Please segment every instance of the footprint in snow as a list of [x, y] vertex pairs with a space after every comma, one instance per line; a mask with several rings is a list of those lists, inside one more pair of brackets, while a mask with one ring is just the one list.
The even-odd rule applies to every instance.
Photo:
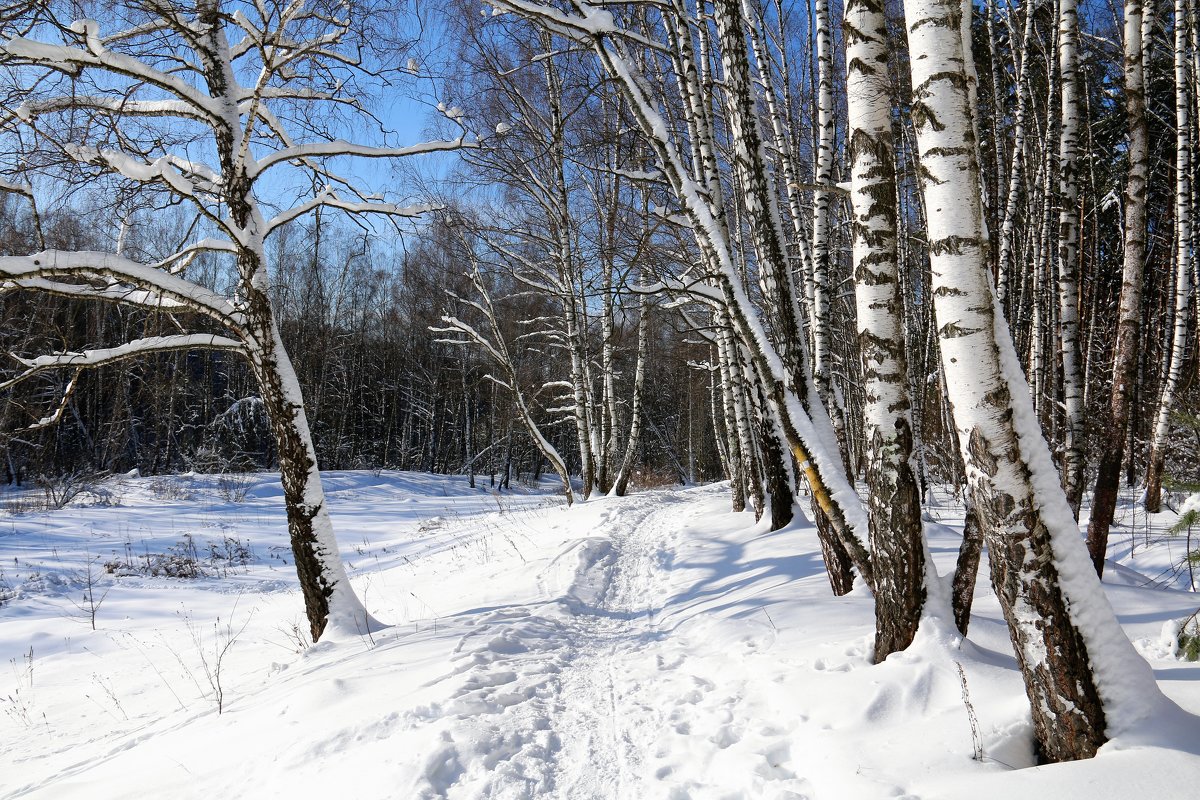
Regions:
[[740, 742], [742, 738], [742, 734], [731, 725], [725, 724], [720, 727], [713, 736], [709, 737], [709, 741], [716, 745], [718, 748], [724, 750]]

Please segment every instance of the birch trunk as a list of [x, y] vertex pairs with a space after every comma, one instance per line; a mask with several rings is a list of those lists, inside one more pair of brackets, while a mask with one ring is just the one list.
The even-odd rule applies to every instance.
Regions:
[[[636, 364], [633, 390], [631, 402], [631, 418], [625, 453], [611, 491], [614, 496], [625, 496], [640, 443], [642, 427], [642, 400], [648, 354], [649, 334], [649, 319], [650, 303], [648, 298], [643, 296], [640, 307]], [[736, 457], [732, 451], [728, 456], [732, 465]], [[734, 468], [740, 470], [740, 463]]]
[[882, 7], [871, 0], [848, 0], [845, 10], [849, 150], [853, 215], [853, 255], [859, 347], [863, 373], [868, 524], [875, 578], [876, 616], [875, 660], [879, 661], [910, 644], [918, 628], [925, 597], [925, 564], [919, 489], [912, 467], [913, 437], [909, 398], [896, 241], [896, 189], [886, 22]]
[[732, 329], [725, 325], [721, 331], [729, 356], [730, 363], [729, 367], [738, 443], [742, 458], [743, 481], [749, 493], [748, 501], [752, 503], [758, 518], [764, 512], [765, 502], [755, 441], [751, 424], [745, 375], [744, 361]]
[[725, 75], [725, 82], [730, 98], [727, 110], [736, 172], [744, 186], [744, 204], [759, 273], [759, 282], [775, 325], [781, 356], [797, 384], [806, 383], [804, 344], [794, 280], [788, 267], [782, 224], [771, 184], [751, 78], [748, 52], [742, 24], [743, 8], [741, 0], [715, 0], [714, 9]]
[[1148, 513], [1158, 513], [1161, 509], [1162, 479], [1170, 426], [1170, 416], [1183, 370], [1188, 337], [1192, 263], [1191, 178], [1191, 126], [1189, 117], [1190, 99], [1189, 95], [1187, 1], [1175, 0], [1175, 29], [1174, 54], [1176, 121], [1176, 168], [1175, 227], [1176, 267], [1174, 305], [1174, 323], [1170, 349], [1170, 360], [1160, 398], [1151, 445], [1147, 476], [1145, 506]]
[[1076, 0], [1059, 0], [1058, 55], [1061, 85], [1061, 121], [1058, 174], [1059, 214], [1058, 246], [1059, 346], [1063, 378], [1064, 429], [1063, 486], [1073, 510], [1078, 517], [1083, 494], [1086, 459], [1082, 359], [1079, 338], [1079, 286], [1078, 282], [1079, 208], [1079, 158], [1078, 41], [1079, 37]]
[[845, 443], [841, 415], [833, 400], [830, 346], [830, 302], [832, 259], [830, 236], [831, 194], [834, 149], [832, 24], [828, 0], [815, 0], [813, 8], [816, 44], [817, 70], [817, 154], [814, 178], [812, 251], [813, 259], [814, 301], [811, 321], [813, 346], [812, 361], [813, 377], [817, 392], [825, 406], [831, 409], [831, 415], [843, 452]]
[[216, 4], [205, 6], [198, 16], [208, 46], [197, 48], [209, 94], [221, 101], [222, 121], [213, 125], [216, 152], [226, 187], [229, 221], [243, 234], [237, 263], [242, 293], [247, 307], [247, 337], [251, 362], [277, 443], [291, 548], [304, 599], [306, 615], [314, 642], [332, 625], [342, 631], [363, 633], [375, 626], [349, 582], [333, 531], [299, 383], [279, 334], [271, 302], [264, 240], [267, 226], [255, 195], [245, 161], [246, 143], [235, 89], [238, 85], [230, 58], [230, 50]]
[[[561, 83], [552, 57], [543, 60], [551, 129], [550, 147], [554, 172], [550, 202], [551, 228], [561, 288], [566, 341], [569, 355], [577, 444], [580, 451], [580, 469], [583, 500], [589, 497], [597, 481], [596, 456], [597, 445], [590, 402], [591, 384], [586, 344], [587, 310], [579, 296], [581, 292], [571, 239], [572, 226], [565, 169], [566, 157]], [[553, 52], [549, 34], [543, 34], [542, 43], [545, 52]]]
[[[814, 328], [815, 315], [813, 305], [815, 290], [813, 275], [812, 253], [809, 237], [812, 231], [806, 224], [801, 205], [801, 190], [793, 142], [788, 133], [791, 126], [787, 95], [780, 99], [777, 93], [764, 31], [764, 9], [759, 3], [749, 26], [752, 48], [766, 104], [767, 117], [771, 122], [772, 137], [785, 190], [788, 211], [799, 256], [799, 263], [803, 290], [799, 296], [808, 322], [810, 338]], [[787, 73], [785, 68], [783, 79], [785, 92], [787, 87]], [[786, 67], [786, 53], [782, 58]]]
[[[572, 2], [570, 14], [519, 0], [492, 0], [492, 4], [530, 18], [543, 27], [551, 26], [589, 44], [628, 102], [631, 114], [657, 157], [658, 166], [687, 218], [712, 289], [710, 299], [721, 304], [730, 316], [730, 325], [749, 354], [749, 366], [764, 394], [770, 415], [811, 487], [815, 506], [829, 516], [831, 528], [869, 586], [872, 582], [870, 556], [856, 533], [867, 528], [862, 502], [841, 471], [831, 424], [820, 400], [809, 389], [808, 382], [793, 383], [798, 376], [788, 370], [771, 341], [738, 275], [727, 231], [722, 222], [723, 210], [713, 205], [709, 191], [688, 169], [657, 99], [648, 93], [644, 74], [627, 50], [627, 38], [620, 35], [614, 17], [582, 2]], [[777, 218], [773, 193], [769, 193], [770, 206]]]
[[746, 508], [746, 481], [752, 470], [748, 461], [746, 438], [748, 434], [744, 430], [738, 414], [739, 399], [738, 390], [733, 383], [735, 375], [740, 378], [740, 366], [735, 365], [731, 342], [731, 335], [722, 313], [713, 315], [718, 327], [718, 354], [722, 391], [722, 403], [725, 425], [733, 510], [740, 513]]
[[1016, 108], [1014, 112], [1014, 129], [1012, 154], [998, 246], [998, 274], [996, 279], [997, 295], [1003, 305], [1010, 295], [1014, 270], [1012, 250], [1020, 187], [1024, 168], [1026, 129], [1026, 113], [1029, 84], [1027, 74], [1028, 56], [1033, 35], [1034, 7], [1026, 6], [1024, 28], [1020, 50], [1016, 92]]
[[265, 299], [253, 298], [250, 304], [254, 331], [266, 345], [251, 360], [277, 445], [281, 482], [283, 487], [291, 548], [313, 641], [317, 641], [329, 625], [344, 632], [365, 633], [376, 625], [354, 593], [339, 554], [318, 468], [315, 449], [305, 414], [303, 398], [291, 363], [284, 348], [269, 304]]
[[999, 312], [986, 267], [983, 222], [966, 67], [971, 54], [964, 52], [959, 26], [968, 3], [961, 0], [905, 0], [912, 73], [913, 109], [926, 205], [934, 303], [942, 362], [963, 458], [967, 466], [969, 499], [979, 513], [983, 538], [989, 552], [992, 581], [1008, 626], [1030, 704], [1039, 758], [1052, 762], [1091, 757], [1112, 734], [1146, 718], [1147, 706], [1162, 700], [1151, 671], [1125, 638], [1088, 563], [1047, 446], [1036, 421], [1028, 391], [1003, 317]]
[[[992, 125], [993, 140], [994, 188], [994, 203], [991, 214], [1006, 206], [1006, 192], [1007, 184], [1005, 173], [1007, 164], [1004, 129], [1002, 125]], [[995, 28], [995, 21], [997, 0], [987, 0], [984, 12], [986, 16], [985, 27], [988, 40], [991, 89], [993, 98], [1000, 98], [1004, 91], [1004, 84], [1001, 77], [999, 52]], [[994, 249], [990, 254], [996, 274], [997, 286], [999, 286], [999, 273], [996, 263], [996, 253]], [[994, 215], [990, 220], [995, 223]]]
[[[597, 485], [600, 491], [606, 493], [611, 489], [614, 482], [613, 470], [616, 432], [619, 422], [615, 386], [614, 312], [615, 292], [613, 274], [612, 247], [607, 247], [602, 255], [602, 287], [603, 297], [601, 323], [602, 346], [601, 351], [602, 394], [600, 406], [598, 410], [600, 453], [597, 459]], [[613, 189], [614, 207], [609, 211], [607, 223], [609, 240], [612, 239], [613, 227], [618, 210], [615, 206], [617, 190]]]
[[1125, 432], [1129, 424], [1136, 372], [1138, 364], [1147, 221], [1146, 195], [1149, 172], [1149, 140], [1144, 97], [1143, 46], [1143, 0], [1125, 0], [1124, 53], [1125, 105], [1129, 129], [1128, 168], [1124, 193], [1124, 262], [1107, 436], [1101, 452], [1087, 536], [1088, 547], [1097, 575], [1103, 574], [1109, 531], [1115, 512], [1125, 441]]

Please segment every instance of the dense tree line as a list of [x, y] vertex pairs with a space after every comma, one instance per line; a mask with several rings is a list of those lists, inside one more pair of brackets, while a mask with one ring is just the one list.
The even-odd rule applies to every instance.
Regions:
[[[274, 289], [284, 342], [293, 356], [321, 465], [330, 469], [404, 469], [453, 474], [478, 474], [486, 486], [535, 479], [548, 469], [513, 412], [511, 394], [487, 379], [490, 368], [475, 352], [440, 343], [432, 329], [457, 308], [450, 291], [468, 284], [439, 241], [441, 224], [410, 234], [399, 251], [328, 219], [284, 231], [272, 261], [304, 266], [282, 269]], [[169, 353], [123, 362], [81, 373], [65, 411], [56, 424], [32, 427], [52, 411], [72, 373], [50, 373], [14, 386], [1, 400], [6, 427], [3, 444], [7, 482], [21, 485], [65, 473], [117, 473], [136, 469], [146, 474], [272, 469], [277, 457], [254, 382], [238, 359], [207, 353]], [[657, 365], [644, 405], [651, 421], [636, 460], [635, 484], [710, 480], [723, 477], [715, 443], [709, 431], [709, 385], [690, 363], [705, 357], [707, 346], [689, 339], [679, 322], [664, 313], [653, 329], [650, 347]], [[8, 352], [25, 353], [54, 348], [79, 352], [114, 338], [136, 338], [164, 324], [151, 315], [23, 294], [3, 298], [3, 334]], [[83, 207], [41, 221], [49, 244], [76, 249], [103, 249], [111, 245], [111, 230], [79, 230], [80, 220], [104, 217]], [[549, 409], [558, 404], [549, 396], [539, 399], [537, 413], [577, 474], [580, 467], [571, 432]], [[27, 212], [8, 195], [4, 255], [15, 254], [33, 238]], [[532, 390], [557, 377], [550, 354], [529, 349], [521, 363], [522, 383]], [[615, 331], [613, 342], [623, 358], [638, 331], [636, 319]], [[539, 313], [537, 297], [513, 300], [512, 320]], [[634, 365], [622, 363], [614, 375], [624, 398]]]
[[[314, 637], [337, 614], [366, 617], [340, 571], [315, 467], [392, 467], [487, 475], [491, 483], [557, 472], [567, 498], [629, 491], [632, 477], [728, 478], [735, 510], [751, 509], [779, 530], [801, 512], [813, 516], [834, 593], [863, 580], [876, 596], [876, 659], [908, 646], [923, 621], [945, 617], [965, 636], [983, 544], [1029, 697], [1042, 758], [1086, 758], [1124, 725], [1165, 705], [1106, 605], [1098, 583], [1120, 480], [1145, 483], [1147, 508], [1160, 508], [1164, 477], [1195, 478], [1196, 454], [1172, 416], [1197, 410], [1193, 147], [1200, 115], [1200, 33], [1192, 0], [1126, 0], [1124, 8], [1087, 2], [740, 0], [629, 2], [489, 0], [490, 13], [448, 2], [435, 52], [422, 56], [416, 42], [373, 35], [400, 12], [388, 3], [315, 0], [309, 3], [129, 0], [119, 16], [40, 3], [18, 8], [4, 28], [7, 107], [1, 267], [5, 346], [18, 357], [2, 385], [0, 428], [10, 479], [65, 470], [279, 467]], [[924, 491], [934, 482], [961, 488], [969, 517], [949, 599], [926, 559], [920, 520]], [[372, 106], [406, 79], [426, 81], [439, 97], [433, 139], [399, 144]], [[456, 152], [455, 172], [415, 201], [411, 186], [394, 180], [386, 202], [347, 163]], [[1089, 560], [1078, 525], [1087, 506]], [[259, 179], [286, 170], [290, 188]]]

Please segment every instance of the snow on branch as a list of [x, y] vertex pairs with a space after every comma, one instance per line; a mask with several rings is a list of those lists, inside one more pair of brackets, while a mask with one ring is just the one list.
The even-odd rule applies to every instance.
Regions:
[[128, 116], [155, 117], [176, 117], [206, 123], [210, 120], [190, 104], [180, 100], [136, 100], [125, 97], [115, 97], [76, 95], [64, 95], [33, 101], [25, 101], [13, 112], [21, 121], [29, 122], [44, 114], [81, 109], [86, 109]]
[[78, 352], [63, 352], [45, 355], [30, 359], [13, 356], [25, 369], [12, 378], [0, 383], [0, 390], [5, 390], [40, 373], [55, 369], [73, 367], [80, 369], [94, 368], [148, 353], [203, 349], [232, 351], [244, 354], [248, 351], [240, 341], [213, 334], [179, 334], [177, 335], [148, 337], [131, 341], [117, 347], [86, 350]]
[[[32, 255], [0, 257], [0, 281], [10, 284], [39, 279], [70, 279], [81, 281], [78, 291], [70, 290], [78, 297], [88, 296], [106, 300], [116, 300], [114, 293], [120, 290], [108, 285], [107, 281], [130, 285], [148, 293], [143, 299], [148, 302], [171, 301], [232, 328], [240, 327], [244, 322], [244, 316], [228, 298], [210, 289], [153, 266], [142, 264], [116, 254], [97, 251], [72, 251], [46, 250]], [[84, 284], [94, 281], [102, 284], [87, 292]], [[204, 249], [217, 250], [220, 242], [209, 242]]]
[[579, 41], [597, 37], [620, 37], [636, 43], [652, 51], [671, 57], [671, 50], [661, 43], [617, 25], [611, 12], [584, 2], [576, 2], [572, 4], [579, 11], [578, 15], [566, 13], [552, 6], [528, 0], [486, 0], [496, 9], [513, 13], [523, 17], [537, 19], [542, 25], [567, 38]]
[[247, 170], [251, 178], [257, 177], [269, 169], [281, 163], [319, 157], [351, 156], [365, 158], [399, 158], [426, 153], [445, 152], [468, 148], [478, 147], [476, 143], [465, 141], [463, 137], [451, 140], [434, 140], [402, 147], [380, 147], [358, 144], [342, 140], [298, 144], [283, 148], [260, 159]]
[[68, 144], [63, 149], [66, 154], [77, 162], [98, 165], [112, 170], [130, 180], [142, 183], [164, 184], [180, 195], [187, 197], [195, 197], [197, 191], [213, 194], [218, 194], [222, 178], [208, 166], [172, 155], [160, 157], [151, 162], [145, 162], [118, 151]]
[[468, 339], [438, 339], [440, 343], [463, 345], [474, 343], [482, 347], [498, 362], [502, 364], [508, 363], [507, 356], [500, 351], [493, 343], [472, 326], [456, 317], [442, 315], [441, 320], [446, 323], [446, 327], [430, 327], [431, 331], [437, 333], [461, 333]]
[[683, 296], [674, 302], [683, 303], [694, 301], [704, 302], [712, 306], [721, 307], [726, 304], [726, 299], [720, 289], [710, 284], [706, 275], [689, 280], [685, 280], [681, 278], [663, 277], [659, 282], [630, 287], [631, 292], [641, 295], [651, 295], [663, 293]]
[[652, 205], [649, 212], [656, 218], [665, 222], [681, 227], [689, 229], [693, 227], [693, 222], [691, 218], [684, 214], [673, 212], [666, 208]]
[[198, 255], [205, 252], [214, 253], [225, 253], [236, 254], [239, 250], [233, 243], [226, 240], [210, 238], [206, 238], [185, 247], [153, 265], [155, 268], [166, 269], [173, 274], [178, 274]]
[[83, 372], [83, 368], [77, 368], [64, 390], [53, 412], [28, 425], [25, 429], [31, 431], [49, 427], [57, 423], [62, 417], [78, 385], [78, 381]]
[[33, 197], [32, 189], [29, 184], [17, 183], [6, 180], [0, 176], [0, 191], [13, 193], [29, 197]]
[[123, 287], [114, 283], [104, 286], [58, 282], [40, 278], [31, 278], [0, 282], [0, 290], [16, 289], [34, 291], [57, 296], [77, 299], [107, 301], [151, 311], [163, 311], [167, 312], [189, 310], [186, 305], [178, 301], [169, 299], [145, 290]]
[[391, 203], [367, 201], [361, 202], [354, 202], [342, 200], [331, 190], [327, 188], [315, 197], [274, 217], [268, 222], [266, 230], [268, 235], [281, 226], [318, 208], [336, 208], [352, 214], [374, 214], [402, 218], [415, 218], [444, 207], [436, 204], [417, 204], [409, 206], [400, 206]]
[[179, 77], [149, 65], [131, 56], [106, 49], [104, 42], [94, 35], [88, 34], [86, 50], [73, 46], [51, 44], [16, 36], [0, 44], [0, 50], [20, 62], [56, 70], [76, 77], [88, 68], [106, 71], [146, 83], [172, 95], [194, 109], [198, 115], [213, 124], [220, 124], [221, 114], [216, 101]]
[[513, 386], [508, 382], [490, 373], [488, 373], [483, 376], [484, 379], [488, 380], [505, 389], [513, 390]]

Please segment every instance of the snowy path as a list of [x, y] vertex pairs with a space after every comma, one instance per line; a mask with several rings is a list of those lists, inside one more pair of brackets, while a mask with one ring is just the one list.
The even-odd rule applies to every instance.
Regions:
[[[681, 634], [658, 624], [658, 614], [672, 602], [671, 561], [686, 523], [704, 510], [676, 495], [667, 493], [614, 504], [600, 515], [598, 527], [608, 536], [573, 541], [539, 577], [539, 583], [552, 584], [566, 566], [574, 567], [558, 603], [489, 611], [458, 645], [463, 679], [449, 712], [463, 723], [441, 733], [443, 743], [426, 763], [427, 797], [570, 798], [577, 800], [632, 798], [814, 798], [809, 785], [788, 769], [789, 747], [779, 744], [779, 728], [739, 713], [747, 688], [745, 671], [689, 656], [697, 649]], [[732, 769], [722, 770], [720, 757], [726, 752]]]
[[579, 608], [573, 656], [560, 681], [555, 701], [559, 710], [551, 723], [564, 748], [556, 764], [554, 786], [562, 796], [589, 798], [644, 796], [641, 778], [644, 757], [654, 751], [656, 734], [666, 723], [645, 694], [654, 687], [628, 681], [628, 676], [644, 674], [663, 665], [654, 620], [654, 611], [662, 606], [666, 594], [665, 575], [657, 569], [667, 555], [663, 545], [676, 529], [677, 507], [671, 504], [633, 508], [609, 516], [613, 539], [608, 585], [597, 606]]

